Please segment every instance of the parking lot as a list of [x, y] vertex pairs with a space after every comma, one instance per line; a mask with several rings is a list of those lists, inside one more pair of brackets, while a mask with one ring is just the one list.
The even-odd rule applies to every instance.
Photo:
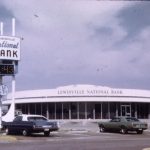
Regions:
[[42, 134], [34, 134], [30, 136], [25, 137], [20, 135], [15, 135], [11, 136], [1, 135], [0, 138], [0, 148], [4, 150], [10, 150], [15, 149], [15, 150], [19, 149], [26, 150], [24, 149], [33, 150], [71, 150], [101, 150], [141, 150], [144, 148], [150, 147], [150, 142], [149, 144], [150, 138], [150, 132], [145, 130], [144, 134], [140, 135], [139, 135], [135, 133], [131, 133], [123, 135], [119, 133], [99, 133], [98, 131], [94, 132], [86, 131], [60, 131], [58, 132], [54, 132], [48, 137], [46, 137]]

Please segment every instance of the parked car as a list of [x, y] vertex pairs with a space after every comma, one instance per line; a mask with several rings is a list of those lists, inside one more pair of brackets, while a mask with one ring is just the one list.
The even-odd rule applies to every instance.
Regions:
[[25, 136], [30, 135], [28, 134], [43, 132], [45, 136], [49, 136], [50, 132], [55, 131], [57, 131], [59, 129], [59, 125], [57, 121], [50, 121], [46, 118], [44, 116], [38, 115], [18, 115], [20, 116], [16, 116], [16, 118], [11, 122], [3, 122], [3, 128], [6, 132], [6, 134], [17, 133], [21, 133]]
[[133, 117], [114, 117], [114, 118], [107, 122], [99, 122], [98, 124], [100, 131], [100, 132], [111, 131], [115, 131], [123, 133], [121, 134], [125, 134], [129, 131], [136, 131], [138, 135], [139, 134], [142, 134], [144, 129], [145, 131], [148, 127], [148, 124], [140, 121], [137, 118]]

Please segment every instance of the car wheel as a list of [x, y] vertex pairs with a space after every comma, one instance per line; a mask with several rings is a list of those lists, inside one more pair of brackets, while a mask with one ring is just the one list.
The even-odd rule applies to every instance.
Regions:
[[49, 136], [50, 134], [49, 130], [48, 132], [44, 132], [45, 137], [46, 136]]
[[143, 134], [143, 130], [137, 130], [137, 134]]
[[7, 127], [5, 130], [6, 135], [9, 135], [10, 133], [9, 129]]
[[126, 134], [127, 133], [127, 129], [125, 127], [121, 127], [121, 131], [120, 129], [121, 134]]
[[98, 128], [100, 128], [100, 132], [105, 132], [105, 129], [103, 125], [102, 125]]
[[27, 130], [25, 128], [22, 132], [23, 137], [24, 136], [28, 136], [29, 135]]

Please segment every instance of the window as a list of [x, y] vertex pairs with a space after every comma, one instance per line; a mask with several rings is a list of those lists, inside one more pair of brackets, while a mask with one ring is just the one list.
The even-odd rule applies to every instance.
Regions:
[[127, 118], [125, 119], [129, 122], [136, 121], [136, 122], [140, 120], [137, 119], [132, 117], [133, 118]]
[[69, 103], [63, 103], [63, 119], [69, 119]]
[[73, 102], [72, 104], [71, 102], [71, 119], [77, 119], [77, 103]]
[[43, 117], [28, 117], [28, 121], [46, 121], [47, 119]]
[[114, 118], [110, 121], [113, 122], [120, 122], [120, 118]]
[[22, 121], [22, 116], [17, 116], [14, 120], [15, 122]]

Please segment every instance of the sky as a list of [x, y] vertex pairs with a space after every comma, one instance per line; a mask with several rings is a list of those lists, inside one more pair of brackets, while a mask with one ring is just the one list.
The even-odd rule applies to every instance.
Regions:
[[[16, 75], [16, 90], [23, 90], [46, 89], [56, 88], [60, 86], [79, 84], [88, 84], [102, 86], [106, 86], [114, 88], [143, 89], [150, 90], [150, 44], [149, 40], [150, 34], [150, 3], [145, 1], [107, 1], [85, 0], [63, 0], [59, 1], [47, 0], [28, 0], [24, 1], [16, 0], [1, 0], [0, 5], [0, 21], [4, 23], [4, 35], [11, 35], [11, 23], [13, 16], [16, 20], [16, 36], [21, 38], [21, 59], [19, 63], [18, 73]], [[12, 78], [10, 77], [3, 77], [3, 83], [11, 87]]]

